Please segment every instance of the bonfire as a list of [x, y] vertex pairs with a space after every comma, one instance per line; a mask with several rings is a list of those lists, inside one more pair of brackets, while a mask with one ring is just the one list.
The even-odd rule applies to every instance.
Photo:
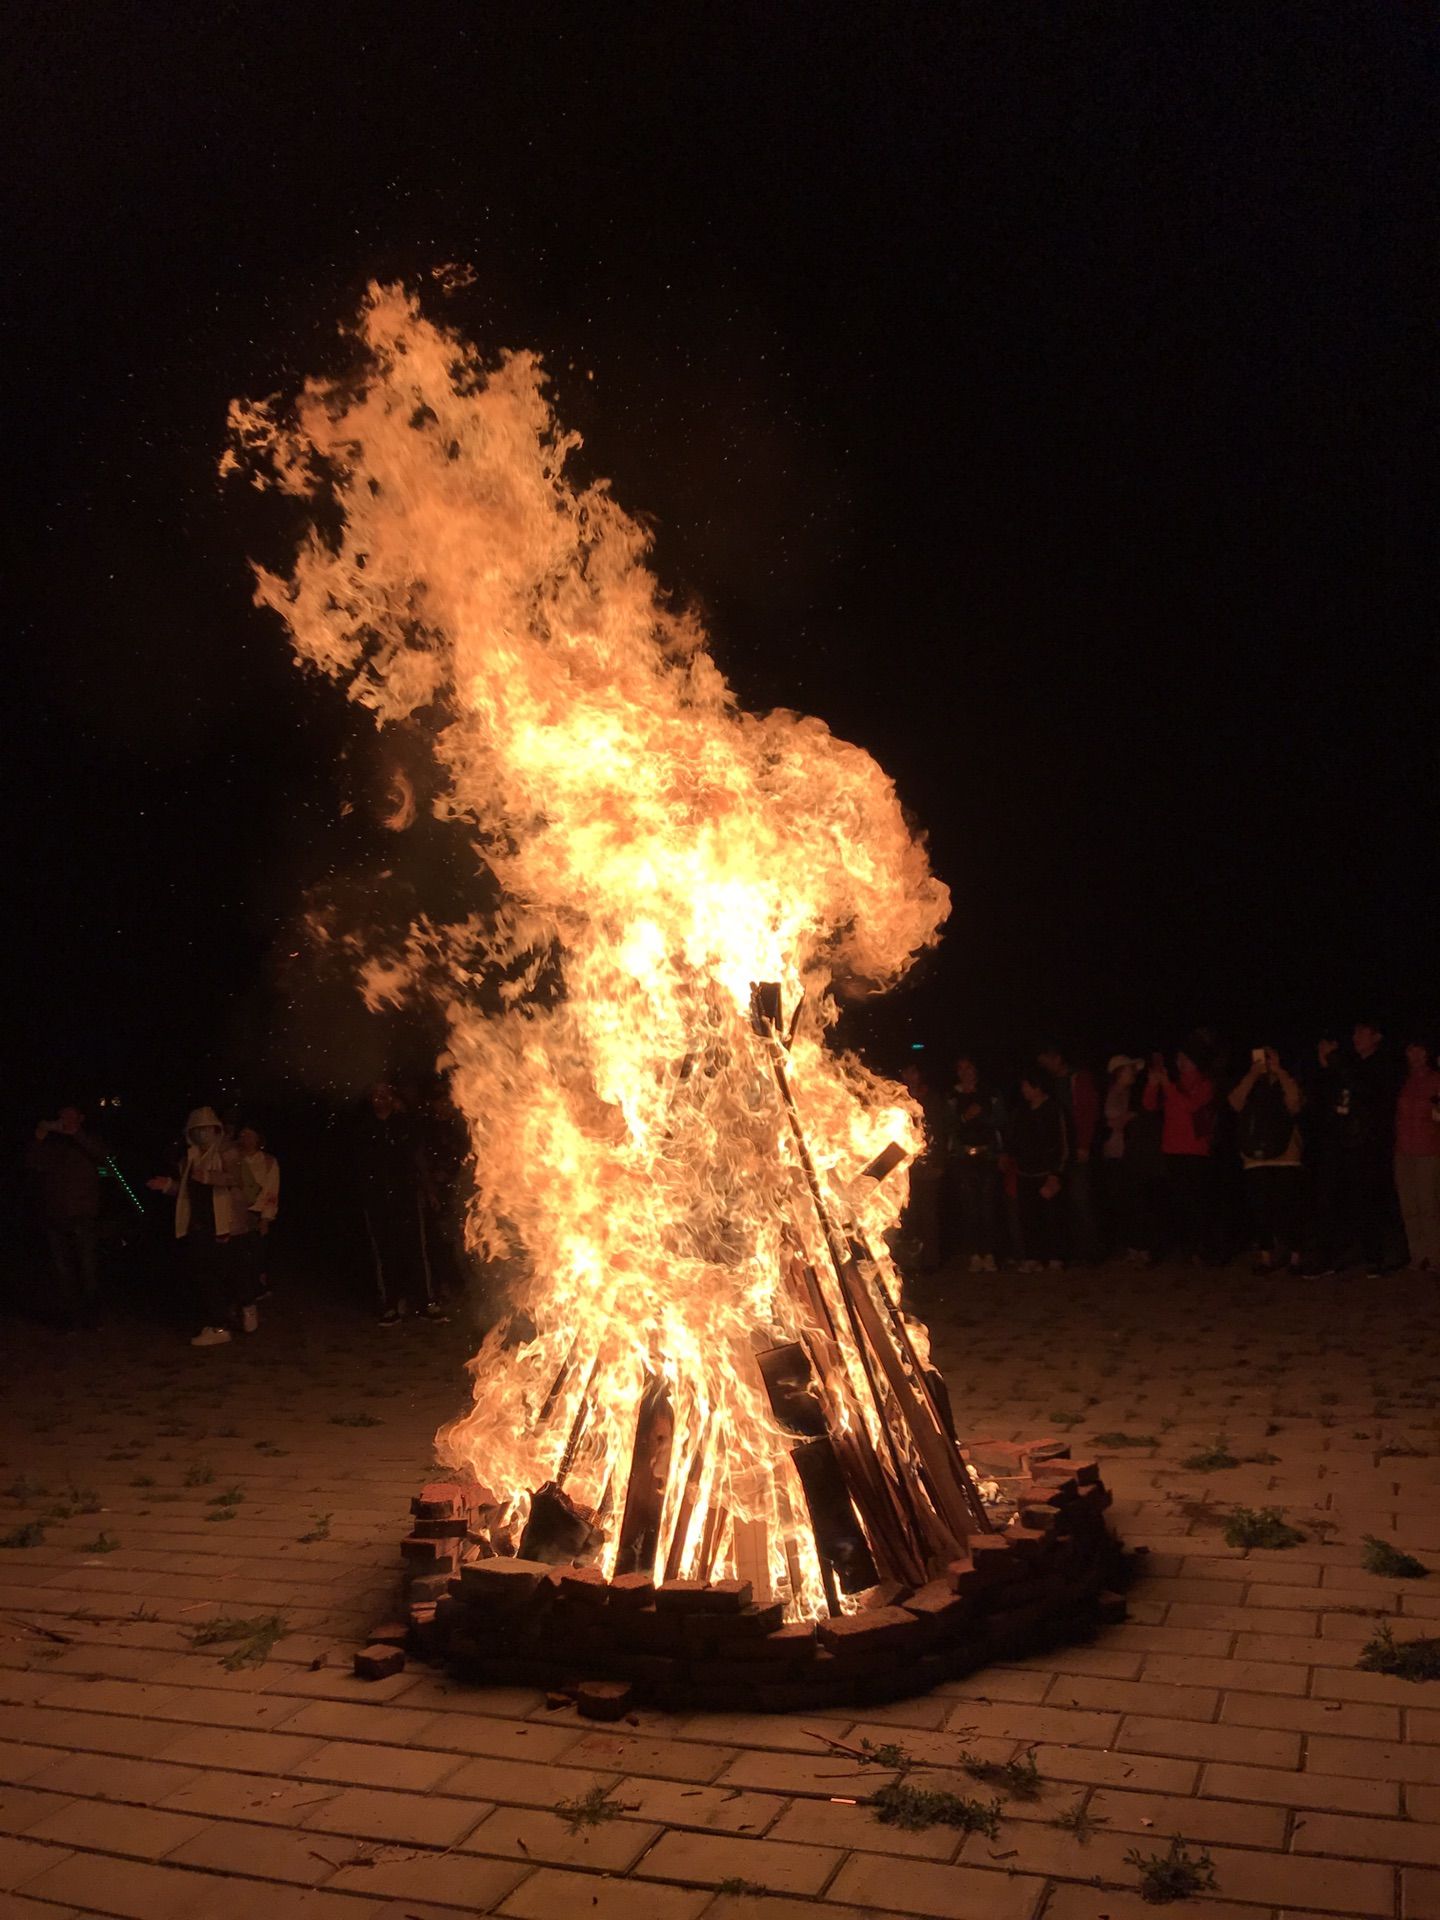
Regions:
[[444, 1480], [419, 1495], [407, 1553], [417, 1625], [470, 1659], [624, 1660], [675, 1606], [732, 1623], [735, 1646], [784, 1636], [795, 1662], [907, 1622], [912, 1655], [944, 1616], [957, 1646], [975, 1594], [999, 1591], [1035, 1543], [1063, 1555], [1075, 1605], [1095, 1601], [1103, 1490], [1038, 1444], [990, 1459], [958, 1443], [950, 1403], [890, 1252], [923, 1128], [913, 1099], [832, 1042], [840, 1000], [884, 991], [937, 939], [950, 902], [884, 771], [813, 716], [745, 711], [718, 669], [697, 616], [668, 599], [650, 567], [651, 536], [601, 481], [579, 479], [579, 439], [559, 424], [539, 358], [517, 351], [486, 361], [401, 288], [371, 286], [352, 332], [350, 371], [265, 404], [235, 403], [227, 463], [312, 505], [309, 528], [284, 572], [257, 569], [257, 599], [284, 619], [299, 661], [335, 679], [382, 725], [424, 729], [442, 775], [440, 809], [469, 832], [488, 905], [455, 924], [417, 918], [402, 942], [354, 957], [372, 1007], [426, 995], [445, 1011], [449, 1086], [469, 1129], [476, 1172], [468, 1244], [510, 1276], [507, 1307], [471, 1363], [472, 1403], [436, 1437]]

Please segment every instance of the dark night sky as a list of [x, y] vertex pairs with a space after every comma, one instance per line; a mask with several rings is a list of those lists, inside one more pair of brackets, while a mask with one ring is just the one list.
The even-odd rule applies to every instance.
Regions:
[[1425, 7], [966, 4], [726, 9], [459, 5], [328, 7], [11, 8], [7, 36], [7, 699], [15, 1085], [192, 1076], [274, 1021], [263, 983], [288, 914], [336, 858], [341, 749], [360, 724], [290, 666], [279, 627], [249, 607], [252, 510], [214, 479], [229, 397], [271, 391], [313, 368], [366, 280], [467, 260], [478, 282], [440, 311], [484, 344], [539, 347], [592, 466], [658, 523], [661, 573], [706, 608], [719, 658], [748, 705], [803, 705], [876, 753], [923, 824], [957, 905], [948, 942], [882, 1026], [888, 1035], [1016, 1042], [1055, 1026], [1096, 1048], [1151, 1041], [1207, 1018], [1250, 1042], [1260, 1022], [1297, 1033], [1377, 1004], [1393, 1019], [1438, 1015], [1434, 625], [1437, 15]]

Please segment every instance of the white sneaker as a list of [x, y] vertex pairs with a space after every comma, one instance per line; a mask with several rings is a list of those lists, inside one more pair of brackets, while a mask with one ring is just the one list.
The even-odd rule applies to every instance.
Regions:
[[195, 1347], [209, 1347], [229, 1343], [233, 1337], [228, 1330], [208, 1325], [192, 1338], [190, 1344]]
[[258, 1329], [258, 1310], [256, 1304], [248, 1304], [241, 1309], [240, 1318], [241, 1330], [247, 1335], [255, 1333]]

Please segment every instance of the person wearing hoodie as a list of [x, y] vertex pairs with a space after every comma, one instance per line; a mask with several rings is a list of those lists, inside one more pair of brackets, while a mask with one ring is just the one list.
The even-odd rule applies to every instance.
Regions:
[[161, 1175], [148, 1180], [149, 1189], [170, 1195], [176, 1199], [175, 1232], [189, 1270], [192, 1289], [204, 1323], [191, 1340], [192, 1346], [207, 1347], [228, 1343], [236, 1326], [248, 1333], [256, 1331], [259, 1313], [249, 1297], [252, 1290], [247, 1245], [254, 1219], [247, 1199], [243, 1155], [212, 1106], [202, 1106], [191, 1111], [185, 1126], [185, 1149], [176, 1177]]

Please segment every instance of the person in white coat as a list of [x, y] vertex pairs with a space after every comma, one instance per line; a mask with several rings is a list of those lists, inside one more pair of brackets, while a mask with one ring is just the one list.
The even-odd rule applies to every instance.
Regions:
[[192, 1289], [205, 1322], [190, 1343], [204, 1348], [230, 1342], [234, 1326], [252, 1333], [258, 1323], [257, 1309], [247, 1302], [251, 1292], [247, 1252], [254, 1221], [246, 1195], [241, 1150], [211, 1106], [194, 1109], [186, 1121], [184, 1153], [177, 1176], [156, 1176], [147, 1183], [150, 1189], [176, 1198], [175, 1233], [188, 1265]]

